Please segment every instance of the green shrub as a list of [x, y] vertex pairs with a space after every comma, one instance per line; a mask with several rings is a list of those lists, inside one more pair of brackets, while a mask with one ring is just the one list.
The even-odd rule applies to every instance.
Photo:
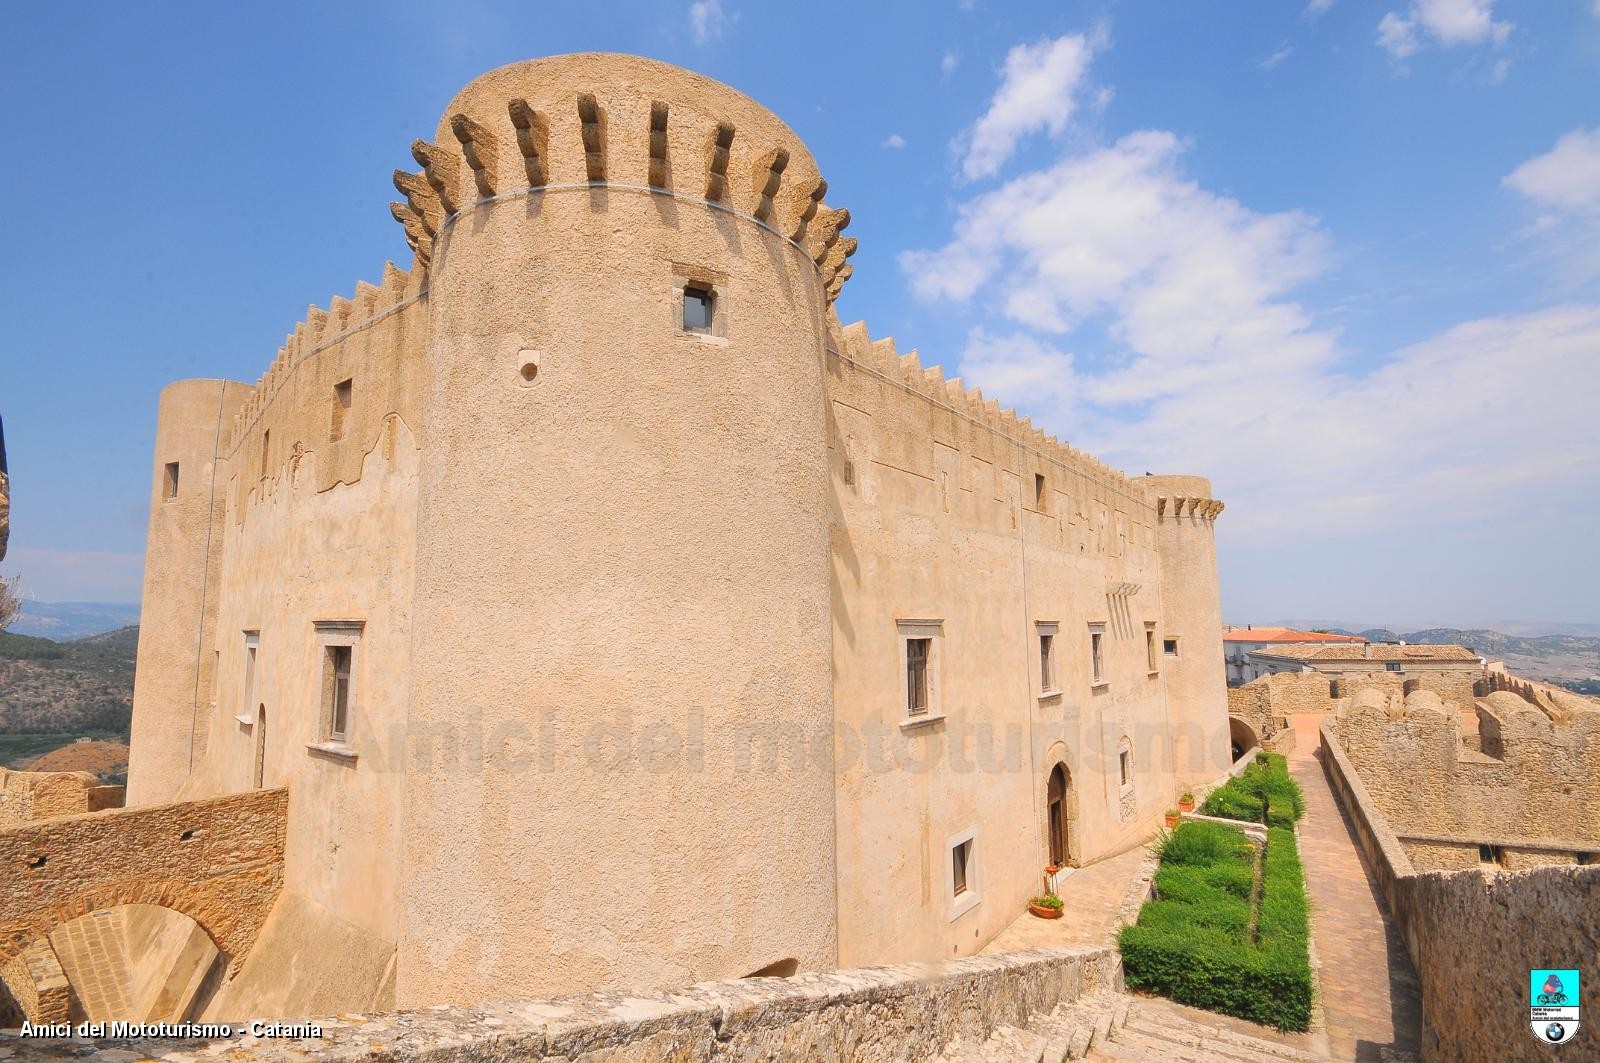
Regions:
[[1162, 994], [1179, 1002], [1290, 1030], [1305, 1030], [1309, 1026], [1313, 989], [1308, 950], [1307, 897], [1293, 830], [1270, 827], [1262, 870], [1262, 896], [1256, 913], [1256, 942], [1249, 941], [1250, 893], [1254, 878], [1252, 850], [1239, 831], [1218, 824], [1186, 823], [1164, 841], [1155, 882], [1158, 898], [1143, 906], [1136, 924], [1122, 929], [1119, 938], [1128, 986]]
[[1211, 793], [1202, 807], [1202, 813], [1223, 818], [1266, 823], [1271, 826], [1291, 826], [1303, 815], [1305, 807], [1303, 790], [1288, 772], [1286, 759], [1280, 755], [1263, 753], [1238, 776]]
[[1248, 842], [1238, 830], [1222, 824], [1198, 822], [1185, 822], [1159, 842], [1158, 852], [1162, 865], [1175, 864], [1198, 866], [1208, 866], [1223, 861], [1249, 858], [1250, 847]]

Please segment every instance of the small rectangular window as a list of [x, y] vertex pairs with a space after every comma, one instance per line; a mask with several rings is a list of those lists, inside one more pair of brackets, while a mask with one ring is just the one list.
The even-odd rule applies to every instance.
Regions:
[[343, 438], [346, 423], [353, 399], [353, 378], [344, 380], [334, 386], [330, 430], [330, 441], [337, 441]]
[[178, 462], [165, 463], [163, 485], [163, 496], [166, 501], [174, 500], [177, 496], [179, 488], [179, 479], [180, 467]]
[[238, 718], [241, 722], [253, 722], [256, 718], [257, 706], [255, 698], [255, 680], [259, 643], [259, 636], [258, 632], [246, 631], [245, 636], [245, 648], [244, 673], [242, 689], [243, 697]]
[[1054, 634], [1049, 632], [1042, 632], [1039, 637], [1040, 648], [1041, 690], [1045, 692], [1055, 691], [1056, 687], [1054, 676], [1053, 648]]
[[715, 309], [715, 294], [711, 289], [690, 284], [683, 289], [683, 330], [690, 332], [708, 334], [713, 332]]
[[1166, 656], [1173, 657], [1178, 657], [1178, 639], [1174, 638], [1168, 638], [1163, 640], [1163, 651]]
[[927, 638], [913, 638], [906, 641], [907, 689], [908, 693], [907, 714], [913, 716], [927, 713], [929, 706], [928, 666], [932, 639]]
[[1092, 624], [1090, 628], [1090, 641], [1091, 675], [1093, 684], [1099, 685], [1105, 682], [1105, 668], [1104, 647], [1105, 629], [1103, 624]]
[[270, 430], [263, 431], [260, 468], [260, 477], [264, 478], [268, 475], [269, 467], [270, 439]]
[[973, 842], [970, 838], [959, 843], [952, 848], [953, 896], [959, 897], [967, 893], [969, 886], [969, 874]]
[[1035, 474], [1034, 478], [1036, 510], [1044, 514], [1047, 510], [1047, 487], [1045, 477], [1041, 474]]
[[1145, 633], [1147, 657], [1147, 670], [1152, 673], [1158, 671], [1158, 657], [1156, 645], [1156, 632], [1153, 624], [1147, 623]]
[[346, 742], [348, 732], [351, 668], [353, 653], [352, 647], [347, 645], [331, 645], [326, 647], [325, 675], [324, 679], [326, 735], [329, 740], [337, 742]]
[[1403, 662], [1386, 662], [1386, 670], [1390, 672], [1399, 672], [1403, 671]]
[[1501, 847], [1489, 844], [1478, 844], [1479, 862], [1486, 864], [1498, 864], [1503, 862], [1503, 852]]
[[1125, 787], [1129, 786], [1132, 780], [1131, 769], [1131, 750], [1126, 750], [1119, 751], [1119, 770], [1120, 786]]

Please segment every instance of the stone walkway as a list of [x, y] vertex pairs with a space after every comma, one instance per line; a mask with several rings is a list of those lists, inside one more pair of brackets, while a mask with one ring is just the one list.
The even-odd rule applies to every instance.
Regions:
[[1035, 948], [1111, 944], [1120, 925], [1119, 915], [1124, 899], [1146, 863], [1147, 851], [1143, 845], [1131, 850], [1075, 870], [1066, 880], [1059, 891], [1063, 901], [1063, 917], [1055, 920], [1040, 919], [1025, 911], [982, 951], [986, 953], [1003, 953]]
[[1394, 1051], [1416, 1053], [1421, 1009], [1417, 977], [1354, 832], [1328, 783], [1317, 754], [1321, 715], [1294, 715], [1295, 747], [1288, 757], [1290, 770], [1304, 790], [1308, 809], [1300, 824], [1301, 854], [1312, 903], [1312, 923], [1329, 1054], [1337, 1059], [1374, 1060], [1394, 1058]]

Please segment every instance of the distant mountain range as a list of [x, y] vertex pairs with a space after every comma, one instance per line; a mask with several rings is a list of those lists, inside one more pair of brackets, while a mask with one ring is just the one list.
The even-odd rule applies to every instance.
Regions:
[[58, 641], [70, 641], [135, 625], [140, 622], [140, 605], [136, 603], [46, 602], [25, 600], [20, 618], [7, 630], [13, 634], [43, 637]]

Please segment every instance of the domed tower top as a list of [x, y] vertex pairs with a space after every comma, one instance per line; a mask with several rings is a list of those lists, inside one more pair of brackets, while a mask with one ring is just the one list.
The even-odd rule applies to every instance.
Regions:
[[855, 251], [855, 240], [841, 237], [850, 213], [825, 204], [826, 185], [809, 150], [788, 126], [760, 104], [720, 82], [664, 62], [622, 54], [582, 53], [523, 61], [479, 75], [455, 96], [440, 119], [434, 141], [412, 144], [421, 173], [395, 172], [395, 184], [407, 200], [392, 206], [423, 266], [429, 264], [435, 243], [463, 208], [481, 200], [507, 198], [561, 185], [630, 186], [718, 207], [753, 219], [801, 247], [815, 263], [830, 303], [852, 271], [844, 262]]

